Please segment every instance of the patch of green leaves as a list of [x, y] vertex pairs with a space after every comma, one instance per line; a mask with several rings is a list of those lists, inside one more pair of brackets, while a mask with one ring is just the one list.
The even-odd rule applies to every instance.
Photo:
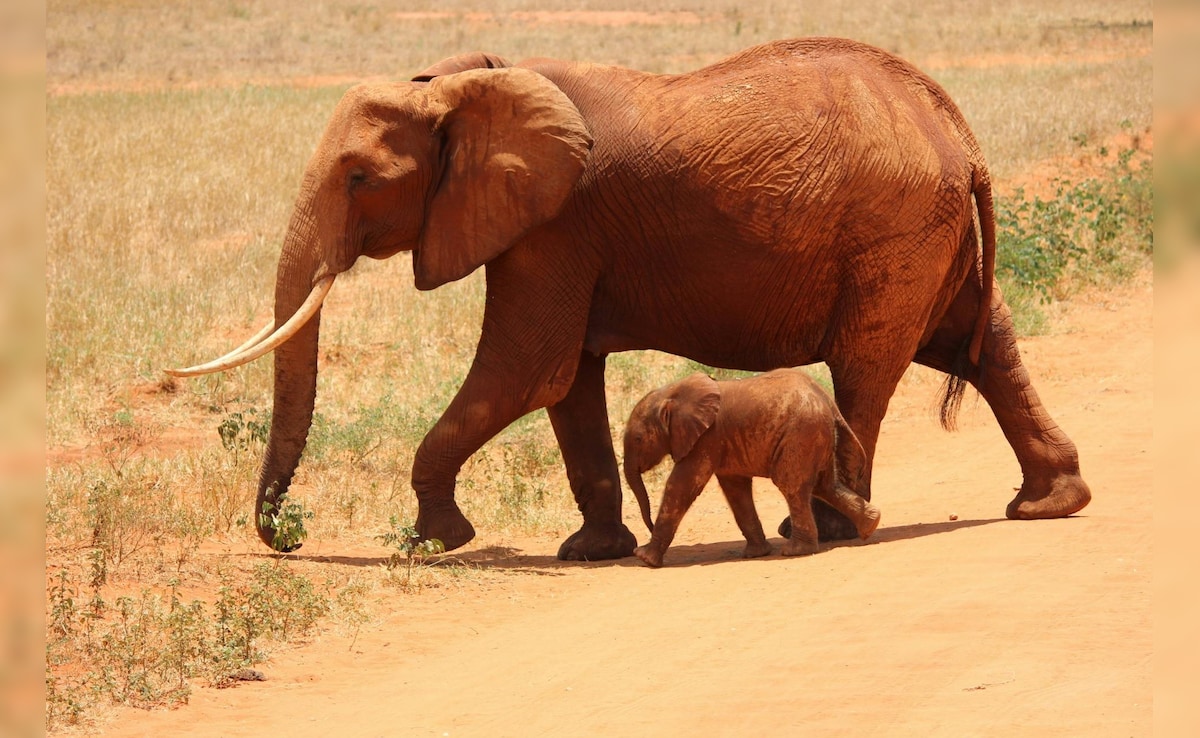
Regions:
[[1020, 332], [1027, 333], [1045, 324], [1044, 317], [1037, 316], [1038, 305], [1045, 305], [1084, 285], [1113, 283], [1129, 277], [1146, 256], [1153, 253], [1153, 216], [1151, 160], [1145, 156], [1134, 166], [1134, 149], [1120, 151], [1115, 162], [1104, 175], [1075, 182], [1059, 179], [1054, 182], [1055, 191], [1051, 197], [1027, 196], [1021, 188], [1011, 197], [996, 202], [997, 243], [996, 274], [1016, 318]]
[[272, 547], [278, 551], [290, 551], [298, 547], [308, 536], [306, 522], [316, 517], [314, 512], [306, 509], [301, 501], [289, 497], [284, 499], [279, 506], [268, 501], [264, 502], [259, 517], [259, 527], [274, 529]]
[[46, 593], [50, 612], [46, 643], [46, 727], [52, 729], [78, 724], [95, 705], [116, 703], [145, 708], [177, 705], [188, 701], [194, 679], [202, 679], [216, 686], [224, 686], [238, 669], [264, 661], [262, 642], [268, 640], [283, 642], [305, 636], [330, 609], [330, 599], [306, 577], [294, 572], [282, 560], [257, 565], [246, 581], [236, 584], [226, 581], [212, 607], [201, 600], [183, 601], [177, 580], [171, 581], [165, 594], [144, 588], [138, 595], [121, 595], [110, 605], [101, 598], [99, 586], [93, 575], [91, 599], [86, 603], [64, 567]]
[[[221, 661], [232, 667], [229, 671], [241, 666], [260, 662], [264, 656], [255, 648], [262, 638], [285, 641], [308, 633], [320, 618], [328, 613], [330, 606], [328, 597], [316, 589], [308, 578], [294, 572], [280, 561], [256, 565], [249, 581], [239, 585], [223, 584], [219, 591], [216, 607], [216, 651]], [[227, 677], [228, 673], [217, 676]]]
[[254, 447], [261, 447], [265, 445], [268, 437], [271, 421], [271, 411], [265, 411], [260, 419], [257, 408], [250, 408], [244, 411], [235, 412], [226, 416], [217, 428], [223, 446], [226, 450], [236, 454]]
[[388, 569], [392, 570], [404, 567], [404, 577], [400, 585], [406, 588], [411, 585], [414, 568], [424, 565], [428, 557], [446, 552], [444, 544], [440, 539], [422, 540], [414, 525], [402, 524], [397, 516], [393, 515], [389, 517], [389, 530], [375, 537], [384, 545], [394, 550], [388, 561]]
[[389, 563], [390, 568], [400, 562], [400, 556], [409, 561], [418, 560], [445, 552], [445, 547], [442, 541], [438, 539], [432, 539], [422, 540], [415, 527], [410, 524], [401, 524], [397, 516], [393, 515], [389, 517], [389, 529], [376, 537], [382, 544], [395, 550]]

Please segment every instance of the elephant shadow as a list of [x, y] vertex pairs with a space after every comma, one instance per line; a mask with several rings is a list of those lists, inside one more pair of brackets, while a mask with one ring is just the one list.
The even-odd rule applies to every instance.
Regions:
[[[521, 549], [507, 546], [489, 546], [480, 549], [460, 551], [427, 557], [425, 561], [430, 566], [449, 565], [460, 565], [475, 569], [493, 570], [533, 574], [541, 576], [565, 576], [564, 569], [576, 568], [581, 564], [609, 564], [617, 562], [561, 562], [553, 555], [532, 555], [523, 553]], [[390, 556], [345, 555], [295, 552], [285, 554], [270, 552], [252, 552], [247, 555], [254, 558], [273, 559], [284, 559], [314, 563], [358, 567], [377, 567], [389, 565]], [[636, 559], [629, 558], [624, 561], [637, 563]]]
[[[740, 561], [748, 562], [765, 561], [781, 558], [779, 551], [784, 541], [780, 536], [768, 538], [774, 551], [770, 556], [753, 559], [743, 559], [742, 553], [745, 543], [742, 539], [684, 545], [674, 545], [669, 549], [666, 567], [707, 566]], [[865, 541], [856, 539], [839, 541], [822, 542], [817, 557], [823, 552], [841, 548], [869, 547], [944, 533], [1007, 521], [1006, 517], [972, 520], [961, 520], [932, 523], [921, 523], [879, 528]], [[641, 565], [636, 559], [623, 559], [618, 562], [609, 562], [620, 565]]]
[[[593, 562], [562, 561], [552, 554], [529, 554], [517, 547], [493, 545], [485, 547], [430, 557], [428, 561], [433, 564], [460, 564], [471, 568], [556, 577], [566, 575], [568, 571], [581, 567], [644, 567], [635, 557]], [[855, 540], [822, 542], [820, 552], [841, 548], [874, 546], [1003, 522], [1006, 518], [990, 518], [904, 525], [878, 528], [867, 541]], [[762, 559], [743, 559], [741, 555], [744, 544], [743, 540], [674, 545], [669, 550], [668, 567], [717, 565], [738, 561], [759, 561], [777, 558], [783, 540], [777, 536], [769, 539], [776, 553]], [[388, 556], [365, 556], [307, 553], [255, 553], [251, 556], [266, 558], [285, 558], [320, 563], [365, 567], [383, 566], [389, 562]]]

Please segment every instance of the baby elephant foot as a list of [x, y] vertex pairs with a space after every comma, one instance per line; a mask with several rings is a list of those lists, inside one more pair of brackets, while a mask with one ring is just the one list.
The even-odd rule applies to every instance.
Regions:
[[[821, 500], [814, 500], [812, 507], [818, 533], [819, 541], [828, 541], [851, 540], [862, 535], [849, 518], [833, 509]], [[777, 530], [780, 536], [787, 538], [791, 538], [792, 526], [790, 517], [784, 517]]]
[[645, 564], [653, 568], [661, 568], [663, 556], [659, 551], [652, 549], [647, 545], [643, 545], [635, 548], [633, 554]]
[[818, 552], [819, 546], [816, 541], [808, 541], [802, 540], [798, 537], [793, 537], [786, 540], [781, 549], [782, 556], [807, 556]]
[[881, 518], [881, 514], [879, 509], [869, 503], [865, 503], [861, 518], [857, 523], [857, 528], [860, 539], [865, 540], [869, 538], [875, 531], [878, 527]]
[[754, 558], [766, 556], [771, 554], [773, 550], [772, 546], [765, 541], [755, 543], [747, 542], [746, 546], [742, 554], [743, 558]]

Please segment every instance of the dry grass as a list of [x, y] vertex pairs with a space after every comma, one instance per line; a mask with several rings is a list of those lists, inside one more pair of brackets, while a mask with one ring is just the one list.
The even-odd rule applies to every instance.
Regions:
[[[67, 569], [75, 582], [87, 581], [90, 551], [107, 556], [106, 597], [181, 580], [210, 597], [223, 578], [248, 582], [260, 547], [248, 524], [260, 446], [226, 450], [215, 429], [234, 413], [270, 408], [270, 363], [266, 360], [223, 375], [176, 384], [163, 382], [160, 369], [222, 354], [267, 319], [277, 251], [303, 167], [335, 101], [352, 80], [367, 77], [404, 77], [449, 54], [483, 48], [516, 59], [539, 54], [621, 64], [659, 72], [683, 72], [760, 41], [796, 35], [849, 35], [891, 49], [926, 67], [959, 101], [1003, 183], [1039, 161], [1076, 152], [1078, 136], [1102, 142], [1127, 125], [1139, 131], [1150, 125], [1150, 2], [1131, 0], [1089, 4], [1039, 1], [972, 7], [962, 3], [899, 2], [882, 9], [858, 2], [740, 4], [705, 0], [643, 16], [644, 4], [618, 1], [530, 3], [413, 2], [293, 4], [275, 0], [169, 4], [135, 0], [49, 3], [47, 38], [47, 360], [47, 552], [51, 574]], [[414, 449], [461, 382], [473, 357], [483, 302], [482, 274], [422, 295], [413, 290], [408, 257], [363, 262], [337, 284], [324, 313], [317, 423], [293, 492], [314, 513], [309, 535], [387, 559], [376, 538], [392, 516], [411, 522], [416, 508], [408, 481]], [[460, 476], [459, 501], [484, 536], [565, 535], [579, 522], [548, 422], [541, 411], [515, 424], [472, 459]], [[640, 394], [693, 368], [683, 360], [647, 352], [610, 357], [607, 382], [614, 436]], [[292, 566], [330, 580], [329, 600], [395, 596], [382, 569], [293, 561]], [[219, 543], [242, 564], [206, 552]], [[423, 574], [430, 587], [454, 574]]]

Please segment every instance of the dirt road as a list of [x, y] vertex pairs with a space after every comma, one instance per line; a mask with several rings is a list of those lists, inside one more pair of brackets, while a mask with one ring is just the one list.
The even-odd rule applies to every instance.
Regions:
[[[1012, 523], [1002, 513], [1020, 479], [1015, 459], [983, 402], [966, 401], [958, 433], [946, 435], [933, 420], [938, 377], [916, 371], [906, 379], [886, 419], [876, 464], [875, 499], [884, 512], [881, 528], [867, 544], [835, 546], [809, 558], [740, 560], [740, 537], [719, 493], [709, 490], [686, 520], [662, 570], [647, 570], [634, 560], [580, 565], [554, 561], [558, 540], [475, 541], [465, 555], [483, 569], [453, 586], [394, 596], [395, 611], [351, 639], [331, 634], [262, 666], [270, 679], [224, 690], [197, 688], [189, 705], [170, 712], [121, 711], [103, 734], [115, 736], [558, 736], [562, 735], [661, 736], [841, 735], [852, 736], [1142, 736], [1151, 734], [1151, 526], [1152, 292], [1148, 275], [1136, 287], [1078, 298], [1064, 312], [1053, 335], [1021, 343], [1028, 366], [1052, 414], [1077, 442], [1095, 501], [1076, 518]], [[785, 515], [782, 499], [763, 485], [756, 497], [768, 531]], [[626, 504], [627, 523], [644, 539], [634, 505]]]

